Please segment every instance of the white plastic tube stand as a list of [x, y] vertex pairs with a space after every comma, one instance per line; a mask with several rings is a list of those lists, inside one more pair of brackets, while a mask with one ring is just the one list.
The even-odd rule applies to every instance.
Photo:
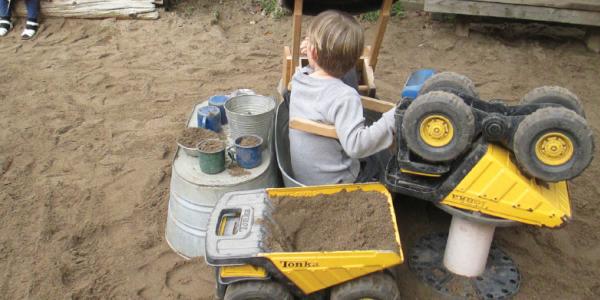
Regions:
[[450, 229], [443, 260], [444, 266], [450, 271], [458, 275], [469, 277], [473, 277], [481, 275], [485, 270], [486, 265], [494, 233], [496, 226], [468, 220], [464, 218], [454, 215], [452, 218]]

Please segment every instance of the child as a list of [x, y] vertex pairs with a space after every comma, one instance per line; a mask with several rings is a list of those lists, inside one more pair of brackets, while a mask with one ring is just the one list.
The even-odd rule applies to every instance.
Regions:
[[392, 144], [394, 127], [394, 109], [384, 113], [382, 118], [366, 128], [360, 97], [356, 90], [343, 83], [340, 78], [355, 66], [363, 50], [364, 38], [362, 28], [352, 16], [336, 11], [325, 11], [314, 18], [308, 30], [308, 41], [305, 46], [309, 62], [309, 66], [297, 71], [292, 80], [292, 89], [290, 99], [290, 118], [301, 118], [334, 125], [336, 129], [339, 140], [323, 137], [292, 129], [289, 133], [291, 162], [295, 177], [299, 182], [309, 185], [344, 183], [351, 183], [356, 181], [361, 171], [359, 159], [368, 157], [385, 150]]

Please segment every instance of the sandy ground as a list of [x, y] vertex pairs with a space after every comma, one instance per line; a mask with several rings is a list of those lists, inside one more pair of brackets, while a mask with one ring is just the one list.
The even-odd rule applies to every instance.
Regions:
[[[290, 41], [290, 17], [274, 20], [252, 14], [248, 1], [202, 1], [199, 9], [164, 13], [159, 21], [74, 20], [46, 19], [38, 37], [25, 43], [18, 38], [22, 19], [15, 32], [0, 40], [0, 208], [0, 299], [115, 298], [147, 298], [208, 299], [212, 297], [212, 276], [199, 261], [186, 262], [171, 251], [163, 239], [171, 158], [175, 149], [175, 137], [183, 126], [193, 105], [213, 94], [242, 87], [252, 88], [263, 94], [273, 94], [281, 73], [281, 48]], [[379, 97], [397, 99], [400, 87], [411, 70], [423, 67], [457, 71], [471, 77], [484, 97], [517, 99], [534, 87], [553, 83], [569, 88], [584, 100], [588, 118], [598, 138], [600, 126], [600, 56], [590, 52], [577, 40], [554, 41], [531, 38], [508, 40], [475, 33], [469, 38], [456, 38], [451, 25], [432, 22], [428, 17], [414, 15], [404, 19], [393, 18], [388, 28], [376, 73]], [[585, 173], [570, 184], [575, 219], [565, 227], [557, 230], [522, 227], [498, 230], [496, 237], [499, 245], [515, 259], [523, 275], [522, 288], [517, 299], [592, 299], [600, 297], [600, 254], [599, 163], [597, 159]], [[447, 230], [448, 217], [422, 202], [400, 198], [400, 227], [405, 250], [425, 232]], [[427, 299], [435, 296], [403, 266], [399, 285], [405, 299]], [[211, 26], [212, 11], [220, 11], [220, 22]], [[372, 33], [375, 24], [365, 24]]]

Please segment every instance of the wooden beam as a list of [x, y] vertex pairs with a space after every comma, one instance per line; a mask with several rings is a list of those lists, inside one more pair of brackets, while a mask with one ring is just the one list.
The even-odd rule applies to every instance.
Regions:
[[396, 105], [393, 103], [386, 101], [373, 98], [365, 96], [361, 96], [361, 101], [364, 109], [377, 112], [382, 113], [386, 112], [392, 109], [395, 109]]
[[363, 61], [363, 66], [362, 70], [363, 80], [364, 80], [363, 84], [367, 85], [368, 88], [366, 92], [367, 96], [374, 97], [376, 93], [376, 88], [375, 83], [374, 72], [373, 68], [370, 64], [370, 59], [366, 57]]
[[291, 79], [299, 62], [300, 53], [301, 33], [302, 20], [303, 6], [303, 0], [295, 0], [294, 4], [293, 19], [292, 42], [292, 63], [291, 68], [289, 71], [289, 78]]
[[[71, 0], [53, 0], [51, 1], [41, 1], [41, 15], [48, 17], [62, 17], [85, 18], [115, 18], [124, 19], [128, 18], [139, 19], [157, 19], [159, 16], [156, 9], [155, 0], [79, 0], [75, 1]], [[26, 15], [25, 1], [20, 1], [12, 0], [16, 7], [16, 15], [22, 16]]]
[[600, 26], [600, 12], [574, 10], [553, 8], [488, 2], [457, 0], [426, 0], [425, 5], [425, 10], [429, 12], [438, 13], [447, 13], [468, 15], [485, 16], [542, 21], [597, 26]]
[[370, 55], [369, 62], [373, 70], [375, 69], [378, 61], [378, 56], [386, 29], [388, 21], [389, 21], [392, 3], [392, 0], [383, 0], [377, 25], [377, 32], [373, 44]]
[[363, 95], [364, 94], [368, 94], [369, 90], [369, 86], [367, 85], [360, 85], [359, 84], [358, 89], [359, 94]]
[[491, 2], [508, 4], [523, 5], [556, 8], [567, 9], [589, 11], [596, 11], [600, 12], [600, 1], [596, 0], [475, 0], [481, 2]]
[[326, 137], [337, 139], [337, 133], [335, 127], [332, 125], [325, 124], [305, 119], [297, 118], [291, 118], [289, 122], [289, 128], [294, 129], [313, 134]]
[[283, 85], [287, 87], [289, 84], [291, 80], [291, 76], [293, 73], [289, 71], [292, 67], [292, 57], [290, 49], [288, 46], [284, 46], [283, 53], [282, 75]]
[[422, 11], [424, 8], [424, 0], [401, 0], [397, 1], [402, 3], [402, 5], [403, 9], [407, 11]]

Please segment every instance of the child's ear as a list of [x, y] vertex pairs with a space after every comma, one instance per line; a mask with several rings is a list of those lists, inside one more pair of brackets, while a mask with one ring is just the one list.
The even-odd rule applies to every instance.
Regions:
[[314, 47], [311, 45], [309, 45], [307, 49], [307, 54], [312, 60], [316, 61], [318, 56], [316, 49], [316, 47]]

